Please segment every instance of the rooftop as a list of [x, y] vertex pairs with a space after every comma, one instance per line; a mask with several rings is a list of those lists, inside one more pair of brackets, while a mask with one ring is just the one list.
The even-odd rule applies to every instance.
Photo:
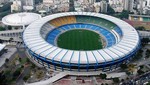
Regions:
[[16, 26], [28, 25], [37, 20], [41, 18], [41, 15], [35, 13], [23, 12], [21, 13], [17, 13], [8, 15], [2, 18], [2, 21], [5, 25]]

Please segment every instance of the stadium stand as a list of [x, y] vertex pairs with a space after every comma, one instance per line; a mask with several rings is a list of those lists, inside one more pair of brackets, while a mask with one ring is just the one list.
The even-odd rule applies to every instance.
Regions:
[[107, 29], [111, 29], [110, 30], [114, 28], [116, 25], [109, 21], [104, 19], [95, 17], [85, 16], [76, 16], [77, 23], [86, 23], [93, 24], [103, 27]]
[[54, 25], [54, 26], [58, 27], [62, 25], [74, 23], [76, 23], [76, 19], [75, 16], [67, 16], [65, 17], [57, 18], [51, 21], [50, 20], [50, 24]]
[[[105, 38], [107, 46], [106, 44], [106, 47], [109, 47], [115, 44], [116, 42], [116, 40], [113, 34], [109, 31], [101, 27], [95, 25], [89, 24], [78, 23], [76, 24], [71, 24], [63, 25], [57, 28], [52, 30], [47, 36], [47, 40], [46, 38], [47, 42], [48, 42], [53, 45], [57, 45], [53, 42], [56, 42], [54, 41], [58, 39], [56, 39], [60, 32], [61, 32], [60, 29], [66, 31], [64, 30], [78, 29], [82, 29], [91, 30], [99, 33]], [[122, 31], [118, 29], [120, 28], [116, 28], [116, 29], [118, 32]]]
[[54, 26], [58, 27], [62, 25], [74, 23], [78, 22], [76, 23], [85, 23], [94, 24], [102, 27], [107, 29], [111, 29], [110, 30], [115, 28], [117, 26], [115, 24], [107, 20], [101, 18], [86, 16], [67, 16], [65, 17], [57, 18], [51, 21], [50, 20], [50, 24], [54, 25]]

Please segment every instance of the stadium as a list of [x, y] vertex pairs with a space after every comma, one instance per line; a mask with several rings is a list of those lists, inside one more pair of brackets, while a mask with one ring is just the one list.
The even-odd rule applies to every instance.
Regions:
[[114, 17], [107, 15], [98, 13], [84, 12], [67, 12], [63, 13], [59, 13], [50, 15], [42, 18], [36, 21], [31, 24], [24, 30], [23, 35], [23, 40], [26, 48], [30, 57], [34, 59], [34, 61], [48, 68], [55, 70], [64, 71], [64, 70], [73, 71], [96, 71], [100, 70], [105, 71], [110, 71], [117, 68], [122, 63], [128, 63], [133, 57], [135, 53], [136, 53], [140, 46], [140, 39], [138, 33], [132, 26], [127, 23], [126, 22]]

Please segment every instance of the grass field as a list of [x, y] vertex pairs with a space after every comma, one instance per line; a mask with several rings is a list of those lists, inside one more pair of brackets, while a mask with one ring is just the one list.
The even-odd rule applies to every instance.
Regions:
[[62, 34], [59, 36], [58, 35], [57, 42], [57, 46], [62, 48], [74, 50], [94, 50], [101, 49], [102, 47], [101, 37], [97, 33], [92, 31], [79, 29], [77, 29], [73, 30], [67, 31]]

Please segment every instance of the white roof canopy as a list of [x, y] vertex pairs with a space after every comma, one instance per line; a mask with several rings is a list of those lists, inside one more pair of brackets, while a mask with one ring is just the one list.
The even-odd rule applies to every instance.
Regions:
[[[121, 58], [127, 56], [125, 55], [132, 53], [134, 48], [135, 49], [138, 47], [139, 43], [139, 36], [137, 32], [132, 26], [127, 23], [126, 22], [114, 17], [98, 13], [84, 12], [69, 12], [65, 13], [60, 13], [47, 16], [35, 22], [28, 26], [24, 32], [23, 38], [25, 42], [26, 46], [38, 55], [48, 58], [48, 59], [62, 62], [69, 63], [85, 64], [90, 63], [101, 63], [105, 62], [114, 61]], [[66, 16], [70, 16], [73, 15], [82, 15], [93, 16], [103, 18], [114, 23], [115, 24], [122, 30], [123, 35], [120, 41], [116, 44], [111, 47], [97, 50], [91, 51], [78, 51], [63, 49], [52, 45], [47, 42], [41, 37], [40, 30], [41, 30], [43, 25], [53, 19], [60, 17]], [[32, 38], [32, 35], [33, 35], [39, 38]], [[39, 48], [41, 48], [43, 49], [39, 49]], [[125, 43], [127, 42], [128, 44]], [[31, 36], [29, 36], [30, 34]], [[44, 45], [42, 44], [46, 44]], [[41, 47], [43, 46], [43, 48]], [[47, 46], [48, 45], [50, 46]]]
[[23, 12], [21, 13], [17, 13], [8, 15], [2, 18], [2, 21], [5, 25], [16, 26], [28, 25], [35, 21], [39, 19], [41, 19], [41, 15], [34, 13]]

